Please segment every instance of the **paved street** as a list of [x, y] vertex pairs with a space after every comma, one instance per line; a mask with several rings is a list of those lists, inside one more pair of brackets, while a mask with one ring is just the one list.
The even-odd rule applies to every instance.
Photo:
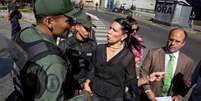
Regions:
[[[168, 35], [168, 31], [173, 27], [153, 23], [145, 18], [142, 17], [144, 16], [136, 16], [137, 19], [139, 24], [140, 28], [139, 34], [144, 38], [146, 47], [145, 54], [146, 55], [148, 49], [153, 48], [164, 46], [166, 43], [166, 42]], [[105, 36], [109, 27], [110, 24], [112, 23], [113, 19], [119, 16], [123, 16], [124, 15], [120, 15], [114, 14], [110, 12], [105, 12], [101, 10], [99, 12], [91, 10], [86, 10], [90, 13], [95, 15], [100, 19], [98, 20], [94, 20], [93, 18], [93, 24], [96, 25], [95, 32], [96, 30], [96, 39], [98, 44], [104, 43], [106, 42], [106, 38]], [[188, 30], [189, 34], [189, 38], [187, 41], [186, 45], [183, 49], [182, 51], [184, 52], [191, 57], [192, 57], [195, 62], [194, 65], [196, 65], [201, 58], [201, 53], [200, 55], [201, 49], [201, 45], [200, 47], [201, 41], [201, 34], [198, 30], [198, 32], [194, 32], [190, 30]], [[2, 18], [0, 18], [0, 33], [3, 33], [5, 36], [10, 37], [10, 26], [9, 22]], [[23, 28], [30, 25], [33, 21], [32, 17], [34, 16], [32, 15], [25, 15], [26, 18], [20, 21]]]
[[[163, 46], [167, 43], [166, 42], [168, 35], [168, 31], [173, 27], [170, 27], [163, 25], [158, 24], [150, 22], [151, 21], [144, 21], [141, 17], [137, 17], [138, 22], [140, 27], [139, 34], [144, 38], [146, 47], [145, 53], [146, 55], [147, 50], [151, 49], [149, 48], [154, 48]], [[181, 50], [184, 52], [189, 56], [192, 57], [195, 62], [196, 65], [198, 62], [201, 58], [201, 53], [200, 55], [201, 48], [200, 43], [201, 45], [201, 33], [188, 33], [189, 37], [187, 41], [186, 46]], [[117, 15], [111, 14], [109, 14], [101, 11], [99, 12], [89, 10], [88, 12], [92, 13], [92, 14], [96, 15], [104, 22], [108, 29], [110, 24], [113, 20], [114, 19], [119, 16]], [[105, 34], [107, 33], [103, 33], [101, 34]], [[96, 36], [99, 37], [99, 35]], [[103, 35], [102, 35], [100, 36], [105, 36]]]
[[[140, 28], [140, 32], [139, 30], [140, 35], [144, 37], [146, 48], [145, 55], [148, 49], [157, 47], [164, 46], [166, 42], [167, 38], [168, 32], [172, 27], [167, 26], [154, 23], [150, 22], [152, 21], [144, 20], [143, 16], [139, 16], [135, 17], [137, 18]], [[109, 26], [115, 17], [121, 16], [123, 15], [119, 15], [113, 14], [110, 12], [105, 12], [101, 10], [99, 12], [90, 10], [87, 11], [97, 16], [100, 19], [98, 20], [93, 20], [94, 25], [98, 26], [95, 28], [97, 40], [98, 44], [107, 42], [106, 41], [105, 35]], [[193, 58], [193, 59], [195, 62], [196, 65], [197, 63], [201, 57], [200, 50], [201, 52], [201, 45], [200, 47], [201, 41], [201, 33], [189, 33], [189, 38], [187, 41], [186, 45], [182, 51], [183, 51], [188, 55]], [[10, 37], [10, 26], [9, 22], [5, 19], [4, 18], [0, 18], [0, 33], [3, 33], [5, 36]], [[27, 14], [22, 15], [25, 17], [24, 19], [20, 21], [22, 28], [27, 27], [25, 26], [30, 26], [30, 23], [33, 23], [33, 15]]]
[[96, 24], [96, 28], [94, 28], [94, 29], [96, 33], [95, 34], [97, 43], [100, 44], [102, 44], [106, 42], [106, 38], [105, 33], [107, 32], [108, 26], [101, 20], [94, 20], [92, 21], [95, 26]]
[[[6, 21], [8, 20], [4, 18], [0, 18], [0, 33], [9, 38], [11, 37], [11, 26], [9, 21]], [[22, 28], [23, 28], [30, 25], [31, 24], [25, 21], [22, 21], [21, 19], [20, 23]]]
[[[170, 27], [163, 25], [158, 24], [150, 22], [151, 21], [146, 21], [140, 17], [138, 16], [136, 17], [138, 21], [140, 27], [139, 34], [144, 38], [146, 47], [144, 56], [150, 48], [155, 48], [163, 46], [167, 43], [166, 42], [168, 35], [168, 31], [173, 27]], [[196, 32], [192, 34], [188, 29], [188, 33], [189, 37], [185, 46], [182, 50], [185, 53], [189, 56], [194, 60], [194, 65], [195, 67], [201, 58], [201, 53], [200, 55], [201, 48], [200, 43], [201, 45], [201, 33], [198, 33]], [[93, 14], [98, 16], [104, 23], [109, 29], [110, 22], [111, 24], [114, 18], [118, 17], [123, 15], [110, 14], [101, 11], [99, 12], [89, 10], [88, 12], [92, 13]], [[99, 39], [101, 37], [105, 36], [106, 33], [101, 33], [97, 31], [96, 34], [97, 39]], [[187, 95], [183, 100], [183, 101], [187, 101], [192, 89], [191, 89]], [[106, 31], [101, 31], [104, 32], [108, 32]], [[102, 34], [104, 35], [101, 35]]]
[[[168, 30], [172, 28], [172, 27], [167, 26], [154, 23], [153, 23], [150, 21], [144, 20], [143, 16], [137, 16], [137, 18], [140, 28], [140, 32], [139, 30], [140, 35], [144, 38], [146, 47], [145, 55], [148, 49], [157, 47], [164, 46], [166, 42], [168, 33]], [[98, 12], [96, 11], [88, 10], [89, 13], [96, 15], [99, 19], [100, 20], [93, 20], [94, 25], [98, 26], [95, 28], [97, 40], [98, 44], [107, 42], [106, 41], [106, 39], [105, 35], [109, 26], [115, 17], [121, 16], [123, 15], [117, 15], [110, 13], [102, 11], [102, 10]], [[201, 57], [200, 50], [201, 52], [201, 45], [200, 47], [201, 41], [201, 33], [189, 33], [189, 38], [187, 41], [186, 45], [182, 51], [183, 51], [188, 55], [193, 58], [193, 59], [195, 62], [196, 65], [197, 63]], [[8, 21], [5, 20], [7, 19], [0, 18], [0, 33], [3, 33], [5, 36], [10, 37], [10, 25]], [[27, 27], [25, 26], [30, 26], [30, 23], [33, 23], [33, 15], [28, 14], [24, 14], [24, 19], [20, 21], [22, 28]]]

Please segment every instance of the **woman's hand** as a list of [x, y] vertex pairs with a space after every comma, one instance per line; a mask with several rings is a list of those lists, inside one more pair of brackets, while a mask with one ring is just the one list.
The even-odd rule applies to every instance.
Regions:
[[90, 85], [89, 87], [90, 80], [86, 80], [83, 85], [83, 90], [84, 90], [88, 91], [91, 96], [92, 96], [92, 93], [93, 95]]

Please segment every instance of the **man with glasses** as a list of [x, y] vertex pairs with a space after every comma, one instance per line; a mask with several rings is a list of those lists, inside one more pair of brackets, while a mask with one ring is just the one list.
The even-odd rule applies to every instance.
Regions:
[[[64, 85], [66, 81], [67, 72], [68, 66], [60, 51], [56, 45], [56, 41], [57, 37], [66, 37], [69, 29], [71, 27], [71, 23], [74, 15], [78, 13], [78, 10], [74, 8], [70, 1], [71, 0], [36, 0], [34, 4], [34, 12], [36, 19], [37, 24], [34, 26], [28, 27], [24, 29], [16, 36], [15, 40], [28, 54], [29, 61], [26, 65], [21, 72], [21, 76], [23, 80], [23, 85], [24, 97], [25, 101], [61, 101], [68, 100], [64, 96], [64, 91], [63, 87], [70, 85]], [[68, 101], [85, 101], [89, 100], [88, 93], [84, 91], [81, 95], [71, 99]]]
[[171, 96], [173, 101], [181, 101], [181, 97], [186, 95], [188, 91], [191, 84], [192, 64], [193, 63], [192, 59], [187, 56], [179, 50], [186, 44], [187, 35], [186, 31], [182, 28], [175, 28], [171, 30], [170, 29], [168, 40], [166, 46], [161, 48], [151, 49], [146, 56], [146, 57], [142, 65], [142, 68], [143, 72], [141, 72], [141, 76], [145, 78], [148, 73], [148, 75], [154, 72], [156, 72], [165, 71], [165, 75], [163, 80], [158, 82], [154, 82], [150, 84], [143, 86], [144, 89], [148, 99], [144, 99], [147, 97], [142, 97], [141, 101], [147, 101], [151, 100], [152, 101], [156, 101], [156, 97], [162, 97]]
[[74, 18], [76, 19], [76, 23], [71, 27], [72, 36], [71, 36], [65, 40], [59, 45], [62, 50], [64, 50], [64, 53], [67, 57], [72, 65], [72, 67], [71, 72], [75, 81], [73, 84], [74, 86], [69, 88], [72, 88], [72, 97], [75, 93], [77, 94], [80, 92], [78, 91], [82, 89], [82, 87], [81, 86], [87, 75], [90, 72], [91, 68], [89, 68], [90, 62], [91, 64], [93, 54], [96, 48], [96, 42], [95, 40], [90, 38], [89, 35], [92, 34], [91, 32], [93, 24], [92, 23], [90, 18], [88, 17], [91, 17], [87, 15], [84, 13], [86, 12], [81, 9], [79, 12], [81, 12]]

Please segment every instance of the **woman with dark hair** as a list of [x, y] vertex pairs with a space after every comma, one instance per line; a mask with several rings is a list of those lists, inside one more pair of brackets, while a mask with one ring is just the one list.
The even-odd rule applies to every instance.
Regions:
[[0, 0], [0, 4], [5, 5], [5, 0]]
[[137, 32], [139, 31], [139, 25], [138, 27], [136, 19], [132, 16], [127, 16], [127, 20], [131, 23], [132, 29], [131, 35], [133, 36], [132, 40], [131, 41], [132, 45], [131, 45], [133, 53], [134, 51], [135, 57], [135, 61], [136, 63], [140, 61], [142, 58], [144, 50], [145, 47], [143, 38], [139, 36]]
[[[125, 87], [129, 87], [129, 91], [133, 92], [137, 95], [139, 93], [138, 86], [149, 83], [150, 81], [152, 82], [158, 80], [160, 80], [163, 74], [162, 72], [152, 73], [149, 77], [137, 80], [135, 68], [135, 57], [132, 51], [131, 45], [134, 44], [129, 41], [134, 37], [129, 34], [133, 31], [132, 30], [130, 23], [126, 20], [128, 19], [120, 18], [116, 18], [112, 23], [107, 33], [107, 39], [108, 43], [99, 45], [98, 46], [95, 53], [93, 60], [94, 71], [90, 74], [88, 79], [85, 81], [84, 85], [84, 89], [92, 93], [93, 90], [93, 101], [125, 101], [125, 91]], [[89, 85], [90, 81], [92, 84], [92, 90]]]

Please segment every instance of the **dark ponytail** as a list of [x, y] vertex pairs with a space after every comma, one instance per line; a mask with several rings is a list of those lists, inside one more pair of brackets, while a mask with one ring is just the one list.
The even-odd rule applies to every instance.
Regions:
[[130, 23], [129, 23], [127, 19], [123, 18], [116, 18], [114, 21], [120, 24], [122, 28], [123, 33], [127, 34], [129, 36], [125, 39], [126, 43], [127, 47], [128, 46], [130, 42], [130, 36], [131, 38], [130, 34], [132, 31], [132, 27]]
[[130, 23], [129, 23], [127, 19], [123, 18], [118, 18], [114, 20], [114, 21], [119, 23], [122, 27], [122, 31], [127, 34], [131, 33], [132, 31], [132, 27]]

